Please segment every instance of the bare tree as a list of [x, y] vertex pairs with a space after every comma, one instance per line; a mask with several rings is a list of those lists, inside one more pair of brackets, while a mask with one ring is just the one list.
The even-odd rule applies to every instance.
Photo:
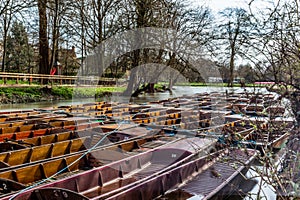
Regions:
[[235, 61], [237, 58], [237, 56], [243, 48], [243, 46], [248, 40], [249, 34], [251, 30], [251, 25], [249, 16], [246, 10], [239, 8], [227, 8], [220, 13], [222, 21], [218, 28], [216, 32], [217, 35], [214, 36], [216, 40], [218, 49], [224, 47], [227, 53], [228, 52], [229, 57], [221, 53], [220, 55], [225, 56], [220, 60], [229, 59], [229, 69], [230, 75], [229, 79], [228, 86], [233, 86], [234, 73], [235, 65]]
[[[267, 183], [274, 186], [280, 199], [281, 198], [286, 198], [285, 195], [296, 195], [295, 198], [299, 197], [299, 170], [300, 155], [299, 142], [300, 102], [300, 89], [299, 85], [300, 79], [300, 49], [300, 37], [299, 32], [300, 26], [299, 22], [300, 18], [299, 1], [295, 0], [289, 1], [282, 1], [280, 0], [275, 3], [263, 11], [252, 13], [251, 19], [255, 24], [251, 40], [248, 44], [248, 53], [244, 54], [244, 58], [249, 60], [253, 66], [259, 79], [275, 83], [266, 89], [279, 93], [278, 102], [282, 104], [285, 102], [285, 98], [289, 100], [289, 103], [285, 104], [286, 108], [291, 108], [290, 116], [295, 117], [296, 121], [295, 125], [292, 130], [289, 130], [291, 133], [287, 147], [284, 151], [285, 155], [284, 159], [278, 161], [283, 165], [278, 175], [278, 168], [275, 163], [276, 160], [267, 156], [263, 157], [263, 165], [268, 173], [261, 172], [262, 176], [267, 177]], [[267, 131], [271, 132], [280, 130], [279, 126]]]
[[299, 71], [300, 71], [299, 65], [300, 61], [300, 40], [299, 31], [300, 27], [299, 20], [300, 19], [298, 1], [294, 0], [288, 2], [280, 1], [272, 7], [268, 8], [269, 12], [265, 12], [264, 15], [269, 17], [253, 16], [258, 23], [256, 25], [256, 36], [252, 41], [250, 54], [250, 50], [248, 56], [255, 66], [256, 73], [261, 79], [274, 82], [273, 86], [269, 88], [280, 93], [282, 97], [286, 97], [292, 101], [291, 105], [292, 105], [294, 115], [299, 122], [299, 114], [297, 113], [300, 109], [299, 99], [295, 98], [300, 91], [299, 83], [300, 77]]

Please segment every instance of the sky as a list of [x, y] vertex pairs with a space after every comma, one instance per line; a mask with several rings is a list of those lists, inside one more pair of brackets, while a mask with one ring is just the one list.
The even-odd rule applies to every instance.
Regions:
[[222, 10], [228, 7], [240, 7], [244, 8], [247, 7], [247, 3], [246, 0], [206, 0], [202, 1], [196, 0], [195, 1], [200, 4], [200, 2], [205, 2], [204, 4], [208, 6], [215, 12], [221, 11]]
[[203, 5], [203, 4], [211, 8], [213, 12], [217, 13], [218, 12], [224, 10], [225, 8], [232, 7], [240, 7], [246, 9], [248, 9], [248, 4], [252, 1], [251, 8], [253, 10], [266, 8], [266, 7], [276, 3], [278, 0], [191, 0], [193, 1], [195, 5]]

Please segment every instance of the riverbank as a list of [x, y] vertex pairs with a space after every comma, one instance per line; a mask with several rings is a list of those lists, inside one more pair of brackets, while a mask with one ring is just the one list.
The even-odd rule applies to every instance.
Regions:
[[[0, 86], [0, 104], [16, 104], [29, 103], [50, 101], [65, 100], [70, 100], [74, 98], [93, 98], [95, 99], [105, 97], [109, 97], [115, 94], [125, 91], [126, 87], [125, 86], [117, 87], [116, 86], [112, 87], [105, 86], [99, 87], [89, 87], [55, 86], [45, 86], [35, 85], [27, 86], [29, 85], [17, 86], [12, 85], [10, 86]], [[242, 92], [246, 91], [251, 92], [257, 89], [254, 87], [248, 87], [244, 88], [238, 87], [226, 88], [228, 87], [204, 86], [200, 86], [198, 87], [193, 85], [185, 86], [174, 86], [171, 92], [165, 90], [165, 85], [160, 83], [155, 85], [155, 93], [148, 95], [146, 92], [134, 98], [137, 103], [141, 103], [150, 101], [154, 101], [158, 99], [165, 99], [177, 96], [189, 95], [197, 93], [217, 91], [219, 92], [221, 91], [225, 92], [225, 88], [230, 92]], [[257, 91], [263, 91], [266, 89], [258, 86]]]
[[112, 87], [108, 87], [92, 88], [82, 87], [84, 88], [76, 87], [77, 88], [62, 86], [52, 86], [54, 87], [46, 86], [33, 86], [29, 87], [0, 87], [0, 104], [9, 104], [24, 103], [37, 102], [48, 101], [63, 100], [67, 100], [71, 99], [75, 96], [81, 98], [100, 98], [106, 96], [111, 96], [115, 92], [119, 92], [124, 91], [125, 88], [119, 87], [120, 88]]

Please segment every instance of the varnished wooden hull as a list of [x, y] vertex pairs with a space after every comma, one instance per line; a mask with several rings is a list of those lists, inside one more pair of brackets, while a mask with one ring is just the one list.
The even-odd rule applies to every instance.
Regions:
[[[135, 181], [139, 182], [139, 180], [145, 179], [149, 176], [154, 176], [154, 174], [162, 172], [184, 163], [192, 159], [201, 152], [206, 155], [205, 151], [213, 144], [211, 140], [199, 139], [193, 141], [200, 146], [196, 151], [190, 142], [183, 140], [170, 144], [166, 144], [164, 147], [160, 147], [125, 159], [120, 160], [104, 166], [93, 169], [89, 171], [42, 186], [41, 188], [46, 188], [50, 187], [61, 188], [62, 191], [66, 190], [73, 191], [69, 194], [80, 193], [87, 198], [97, 197], [106, 198], [121, 190], [131, 186]], [[29, 191], [15, 198], [17, 199], [35, 199], [36, 194]], [[134, 180], [128, 176], [135, 176], [135, 175], [141, 177]], [[119, 178], [123, 178], [123, 183], [118, 186]], [[76, 195], [71, 197], [76, 199]]]

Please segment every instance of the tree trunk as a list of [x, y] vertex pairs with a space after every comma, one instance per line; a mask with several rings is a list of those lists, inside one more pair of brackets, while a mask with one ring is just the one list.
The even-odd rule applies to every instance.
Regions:
[[52, 44], [51, 57], [50, 64], [49, 68], [51, 69], [54, 65], [55, 61], [58, 61], [58, 47], [59, 29], [59, 18], [59, 0], [55, 0], [54, 16], [53, 20], [52, 39], [53, 43]]
[[132, 63], [133, 67], [131, 70], [130, 75], [129, 82], [125, 91], [124, 90], [124, 95], [127, 96], [131, 96], [131, 95], [133, 91], [137, 81], [136, 80], [137, 70], [139, 69], [137, 69], [139, 61], [140, 55], [139, 57], [140, 50], [138, 49], [139, 50], [135, 50], [134, 52], [133, 65]]
[[11, 14], [10, 14], [11, 12], [10, 11], [9, 16], [6, 15], [8, 15], [6, 11], [5, 11], [4, 15], [3, 28], [3, 47], [2, 64], [2, 72], [5, 72], [6, 68], [6, 61], [7, 45], [7, 41], [8, 31], [10, 26], [11, 18]]
[[228, 85], [228, 87], [233, 87], [234, 71], [234, 62], [235, 52], [234, 45], [235, 47], [234, 43], [232, 46], [231, 44], [231, 48], [230, 63], [230, 75]]
[[2, 64], [2, 72], [5, 72], [6, 62], [6, 53], [7, 39], [7, 35], [8, 29], [7, 31], [6, 16], [4, 19], [4, 26], [3, 41], [3, 49]]
[[49, 47], [47, 31], [47, 17], [46, 8], [47, 0], [38, 0], [39, 20], [39, 56], [40, 54], [39, 61], [39, 73], [42, 74], [48, 74], [50, 73], [49, 58]]

